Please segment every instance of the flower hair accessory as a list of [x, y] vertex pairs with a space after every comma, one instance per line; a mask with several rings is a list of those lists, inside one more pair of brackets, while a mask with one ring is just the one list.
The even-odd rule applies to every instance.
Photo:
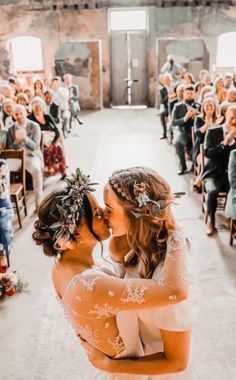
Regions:
[[[137, 218], [139, 218], [142, 216], [146, 215], [154, 216], [158, 216], [166, 206], [166, 201], [164, 200], [155, 201], [149, 198], [149, 197], [146, 192], [146, 184], [143, 182], [139, 183], [135, 182], [133, 187], [134, 197], [135, 195], [135, 200], [138, 206], [134, 212], [131, 213]], [[141, 212], [141, 208], [146, 206], [151, 203], [151, 208], [149, 208], [148, 213], [146, 212]]]
[[76, 240], [76, 228], [79, 222], [84, 215], [84, 209], [83, 202], [86, 192], [92, 192], [96, 190], [92, 187], [98, 183], [90, 183], [90, 177], [83, 174], [81, 170], [78, 167], [75, 172], [70, 176], [65, 177], [64, 180], [67, 184], [67, 193], [62, 195], [58, 196], [59, 201], [57, 207], [60, 214], [60, 220], [50, 226], [50, 229], [55, 230], [53, 238], [55, 241], [54, 248], [60, 251], [61, 250], [70, 249], [74, 248]]
[[[156, 201], [152, 199], [147, 195], [146, 189], [146, 185], [143, 181], [139, 183], [136, 181], [133, 186], [133, 197], [126, 193], [119, 183], [115, 176], [109, 178], [109, 182], [113, 190], [120, 196], [126, 200], [131, 202], [137, 206], [134, 211], [130, 211], [133, 216], [138, 219], [143, 216], [159, 216], [164, 208], [167, 206], [167, 202], [169, 203], [174, 200], [181, 197], [186, 193], [180, 192], [174, 193], [172, 197], [170, 196], [169, 200], [163, 200], [163, 199]], [[146, 207], [146, 210], [143, 208]]]

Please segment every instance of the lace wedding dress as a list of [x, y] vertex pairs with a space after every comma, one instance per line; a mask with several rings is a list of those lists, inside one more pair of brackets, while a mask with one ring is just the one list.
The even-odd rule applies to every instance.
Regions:
[[[188, 264], [188, 256], [186, 246], [186, 240], [181, 231], [177, 230], [170, 233], [167, 244], [167, 252], [165, 261], [159, 264], [154, 273], [152, 278], [165, 292], [165, 287], [171, 286], [171, 281], [166, 281], [174, 278], [189, 282], [189, 296], [187, 300], [158, 308], [152, 308], [146, 309], [141, 306], [148, 300], [148, 286], [135, 287], [128, 282], [119, 297], [119, 301], [112, 304], [112, 301], [120, 291], [112, 286], [113, 276], [108, 276], [110, 287], [104, 288], [107, 295], [107, 302], [100, 304], [96, 304], [96, 298], [94, 294], [93, 303], [88, 307], [89, 299], [88, 294], [94, 293], [99, 279], [105, 274], [100, 269], [95, 267], [87, 270], [81, 274], [74, 277], [68, 286], [67, 290], [63, 299], [63, 304], [68, 315], [77, 332], [92, 345], [96, 346], [102, 338], [98, 330], [90, 328], [89, 323], [77, 323], [78, 319], [75, 310], [71, 308], [70, 300], [77, 297], [78, 302], [82, 302], [87, 297], [86, 307], [88, 308], [87, 314], [92, 318], [96, 318], [98, 324], [103, 320], [103, 328], [108, 330], [109, 326], [108, 317], [115, 315], [119, 334], [108, 340], [108, 342], [113, 348], [115, 353], [114, 358], [138, 357], [163, 351], [163, 343], [160, 330], [177, 331], [187, 331], [191, 330], [195, 309], [196, 301], [193, 297], [193, 278], [189, 275]], [[89, 362], [85, 362], [82, 366], [83, 380], [148, 380], [152, 379], [167, 380], [192, 380], [191, 370], [189, 366], [185, 371], [179, 373], [154, 376], [121, 374], [110, 374], [96, 369]], [[142, 268], [142, 262], [134, 268], [124, 273], [124, 279], [137, 279]], [[124, 311], [119, 303], [126, 305], [138, 303], [141, 309]], [[165, 266], [169, 264], [171, 269], [175, 268], [176, 273], [169, 276], [164, 276]], [[175, 265], [177, 255], [182, 255], [181, 265]], [[174, 301], [176, 298], [175, 294], [170, 294], [169, 299]], [[121, 270], [125, 268], [119, 267], [120, 275], [122, 275]], [[78, 292], [78, 284], [81, 285]]]

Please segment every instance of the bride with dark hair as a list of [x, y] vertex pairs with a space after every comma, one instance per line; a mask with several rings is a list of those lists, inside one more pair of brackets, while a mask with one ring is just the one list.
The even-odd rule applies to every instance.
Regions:
[[[187, 248], [186, 239], [178, 232], [173, 217], [166, 223], [172, 201], [170, 190], [165, 181], [155, 173], [155, 184], [143, 182], [151, 175], [149, 170], [144, 178], [140, 170], [136, 168], [137, 175], [131, 176], [125, 186], [118, 181], [118, 176], [111, 178], [107, 190], [119, 206], [123, 207], [117, 194], [124, 200], [125, 204], [123, 211], [115, 209], [113, 217], [109, 216], [109, 225], [103, 215], [103, 211], [91, 193], [94, 189], [88, 178], [78, 170], [76, 174], [66, 179], [67, 187], [49, 195], [40, 206], [33, 236], [36, 244], [42, 245], [46, 255], [55, 256], [56, 261], [52, 274], [54, 286], [59, 299], [82, 342], [83, 346], [88, 350], [90, 360], [102, 370], [95, 369], [87, 363], [83, 371], [83, 379], [147, 379], [149, 375], [159, 375], [183, 371], [187, 365], [190, 341], [190, 331], [182, 332], [184, 321], [176, 332], [160, 332], [165, 346], [154, 355], [146, 354], [139, 335], [139, 322], [138, 311], [156, 315], [156, 308], [160, 311], [162, 323], [167, 325], [171, 321], [164, 321], [164, 315], [161, 310], [176, 305], [187, 298], [188, 292], [187, 267]], [[140, 232], [128, 237], [128, 243], [131, 249], [129, 253], [130, 261], [134, 260], [136, 266], [140, 259], [145, 265], [141, 270], [143, 278], [139, 278], [138, 274], [124, 278], [115, 277], [113, 273], [95, 266], [92, 254], [96, 244], [109, 237], [109, 227], [118, 237], [131, 232], [129, 221], [132, 214], [132, 223], [136, 223]], [[114, 201], [105, 215], [115, 207]], [[150, 232], [146, 228], [145, 217], [148, 221]], [[161, 264], [157, 274], [155, 269]], [[170, 311], [170, 320], [174, 313]], [[113, 202], [111, 196], [108, 202]], [[139, 358], [134, 361], [130, 358], [135, 358]], [[182, 312], [187, 310], [183, 307]], [[146, 243], [146, 253], [144, 249]]]

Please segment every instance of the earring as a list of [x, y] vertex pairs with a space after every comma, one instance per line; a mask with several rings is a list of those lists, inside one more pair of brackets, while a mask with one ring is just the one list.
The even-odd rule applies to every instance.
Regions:
[[99, 210], [98, 208], [97, 210], [96, 210], [94, 215], [95, 215], [97, 219], [101, 219], [102, 218], [102, 214]]

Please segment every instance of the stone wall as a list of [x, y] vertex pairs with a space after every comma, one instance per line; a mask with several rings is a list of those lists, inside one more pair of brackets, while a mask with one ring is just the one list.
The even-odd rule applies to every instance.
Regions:
[[[44, 10], [35, 10], [37, 4], [43, 3], [36, 0], [2, 0], [0, 8], [0, 49], [5, 49], [7, 40], [17, 36], [33, 36], [42, 39], [45, 69], [45, 75], [51, 73], [55, 66], [55, 55], [63, 43], [86, 41], [100, 41], [101, 47], [101, 58], [100, 62], [102, 90], [101, 102], [108, 108], [110, 104], [110, 53], [108, 27], [108, 12], [106, 7], [98, 9], [77, 9], [73, 8], [52, 10], [53, 1], [47, 1], [51, 8]], [[219, 5], [211, 7], [207, 6], [191, 7], [149, 7], [148, 61], [148, 87], [149, 93], [148, 102], [152, 107], [155, 103], [157, 71], [156, 40], [160, 38], [174, 37], [178, 39], [185, 37], [203, 37], [210, 56], [210, 65], [215, 62], [217, 36], [222, 33], [236, 31], [236, 6]], [[108, 2], [112, 5], [123, 6], [130, 1]], [[86, 99], [84, 99], [84, 107], [90, 107], [91, 101], [86, 106]], [[1, 73], [6, 71], [6, 67], [0, 69]], [[67, 5], [61, 0], [61, 5]], [[102, 0], [97, 5], [102, 6]], [[4, 59], [5, 65], [7, 65], [7, 59]]]

